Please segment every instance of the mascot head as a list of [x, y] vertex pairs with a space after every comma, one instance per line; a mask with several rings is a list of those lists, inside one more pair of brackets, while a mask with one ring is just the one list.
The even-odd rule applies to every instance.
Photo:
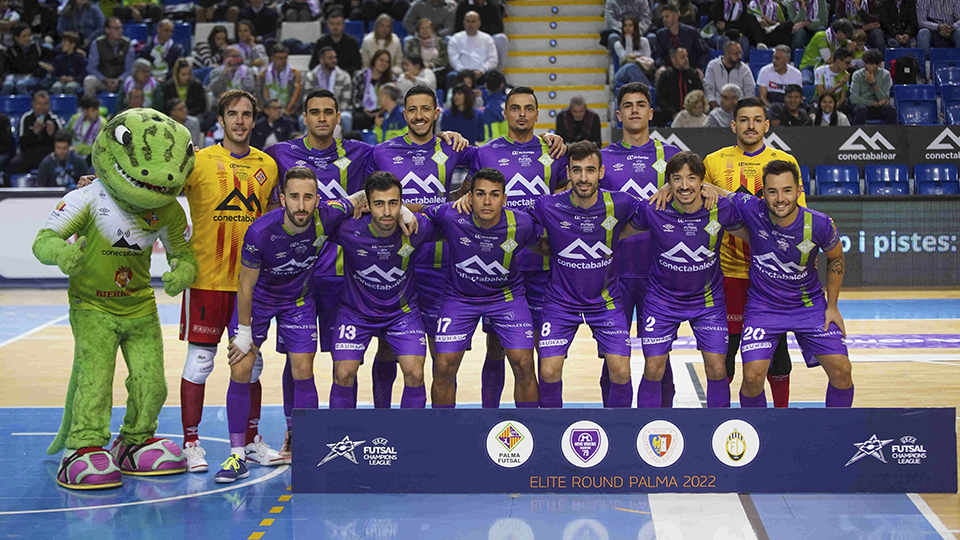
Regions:
[[121, 208], [135, 213], [162, 207], [174, 201], [194, 168], [196, 154], [188, 129], [155, 109], [137, 108], [119, 113], [101, 130], [95, 141], [92, 156], [93, 165], [100, 180]]

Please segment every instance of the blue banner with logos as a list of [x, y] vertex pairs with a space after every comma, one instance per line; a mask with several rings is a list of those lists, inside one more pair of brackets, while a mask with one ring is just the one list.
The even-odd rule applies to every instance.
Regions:
[[957, 492], [957, 444], [954, 408], [898, 409], [709, 409], [409, 410], [295, 410], [292, 491], [299, 493], [648, 493], [652, 492], [847, 493], [882, 492], [916, 493]]

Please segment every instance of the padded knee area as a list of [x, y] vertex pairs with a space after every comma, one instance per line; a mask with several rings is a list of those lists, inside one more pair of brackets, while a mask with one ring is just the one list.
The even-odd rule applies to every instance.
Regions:
[[216, 346], [199, 345], [192, 343], [188, 344], [187, 356], [182, 374], [182, 378], [192, 383], [200, 385], [204, 384], [214, 367], [214, 361], [217, 350]]
[[263, 369], [263, 359], [262, 355], [258, 350], [255, 360], [254, 364], [252, 369], [250, 382], [253, 383], [258, 382], [258, 381]]

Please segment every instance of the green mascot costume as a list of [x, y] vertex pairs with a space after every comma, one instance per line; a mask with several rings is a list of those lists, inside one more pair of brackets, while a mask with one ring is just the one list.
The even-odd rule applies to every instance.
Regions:
[[[134, 109], [119, 114], [103, 128], [94, 143], [93, 164], [100, 181], [69, 193], [60, 201], [33, 243], [33, 253], [42, 264], [58, 266], [69, 278], [69, 318], [75, 342], [74, 362], [60, 429], [47, 454], [64, 451], [56, 482], [69, 489], [101, 489], [121, 486], [121, 474], [161, 475], [185, 472], [185, 460], [177, 443], [154, 436], [167, 391], [164, 371], [162, 335], [154, 293], [149, 281], [152, 246], [158, 238], [163, 244], [171, 270], [162, 275], [165, 292], [173, 297], [187, 288], [195, 279], [198, 265], [193, 250], [183, 237], [187, 226], [186, 215], [176, 199], [194, 166], [195, 154], [188, 129], [153, 109]], [[128, 393], [127, 406], [120, 433], [108, 452], [104, 447], [110, 440], [113, 381], [118, 347], [130, 372], [125, 384]], [[76, 233], [79, 237], [73, 244], [65, 241]]]

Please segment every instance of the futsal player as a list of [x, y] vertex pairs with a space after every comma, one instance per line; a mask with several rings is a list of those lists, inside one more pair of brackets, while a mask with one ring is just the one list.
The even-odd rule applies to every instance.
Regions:
[[[706, 182], [730, 191], [760, 195], [763, 181], [762, 169], [768, 162], [775, 160], [784, 160], [797, 164], [795, 158], [784, 152], [765, 145], [764, 136], [769, 130], [769, 123], [762, 101], [755, 97], [740, 99], [735, 106], [731, 128], [736, 135], [737, 143], [733, 146], [721, 149], [707, 156], [704, 160], [706, 168]], [[724, 287], [727, 303], [729, 340], [726, 361], [727, 374], [731, 381], [734, 375], [736, 355], [741, 341], [745, 303], [749, 284], [750, 248], [744, 241], [732, 235], [725, 235], [721, 252], [721, 266], [724, 276]], [[792, 367], [785, 339], [776, 345], [768, 378], [776, 407], [787, 407], [789, 402], [789, 377]], [[806, 201], [801, 187], [798, 204], [805, 207]]]

